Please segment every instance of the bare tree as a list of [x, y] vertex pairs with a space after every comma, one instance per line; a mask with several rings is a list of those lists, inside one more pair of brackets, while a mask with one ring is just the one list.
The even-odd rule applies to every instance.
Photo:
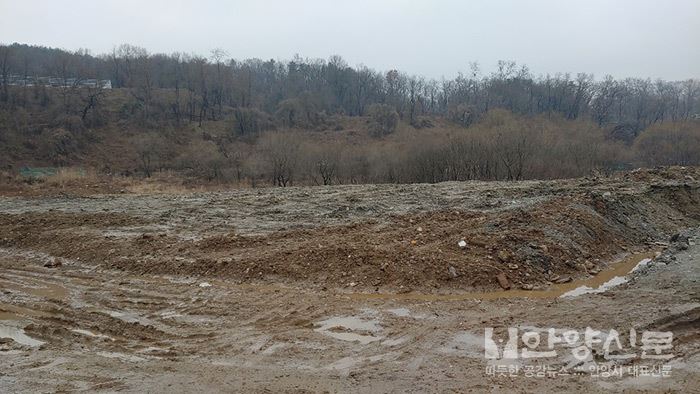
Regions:
[[268, 165], [268, 169], [271, 180], [274, 185], [285, 187], [291, 185], [295, 176], [300, 157], [300, 142], [292, 133], [268, 133], [261, 138], [260, 147]]
[[9, 82], [10, 64], [10, 59], [12, 48], [8, 46], [0, 46], [0, 76], [2, 79], [2, 96], [0, 97], [1, 101], [6, 102], [9, 96], [8, 91]]

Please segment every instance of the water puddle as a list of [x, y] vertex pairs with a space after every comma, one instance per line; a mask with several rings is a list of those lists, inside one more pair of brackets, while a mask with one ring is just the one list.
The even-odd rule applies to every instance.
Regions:
[[396, 308], [392, 309], [389, 309], [386, 311], [398, 317], [411, 317], [411, 313], [409, 309], [405, 308]]
[[355, 293], [347, 295], [352, 299], [363, 300], [391, 299], [396, 300], [441, 301], [486, 300], [513, 298], [557, 298], [565, 295], [569, 297], [575, 295], [586, 294], [581, 289], [585, 288], [593, 290], [587, 292], [601, 292], [627, 281], [626, 276], [647, 264], [656, 256], [656, 252], [632, 254], [620, 261], [613, 264], [607, 269], [590, 278], [572, 281], [568, 283], [551, 285], [547, 290], [515, 290], [484, 292], [473, 292], [450, 294], [404, 293], [400, 294], [390, 293]]
[[115, 339], [109, 336], [102, 334], [94, 333], [88, 330], [80, 329], [71, 329], [71, 331], [82, 335], [94, 338], [101, 339], [108, 339], [112, 341], [115, 341]]
[[448, 354], [458, 354], [472, 358], [482, 358], [484, 355], [484, 336], [464, 331], [458, 334], [448, 343], [446, 345], [439, 349], [440, 352]]
[[0, 321], [5, 320], [19, 320], [20, 317], [17, 314], [9, 312], [4, 311], [0, 311]]
[[[591, 287], [587, 285], [581, 286], [562, 294], [561, 297], [576, 297], [585, 294], [602, 293], [612, 288], [628, 282], [628, 278], [625, 276], [616, 276], [597, 287]], [[649, 257], [638, 262], [634, 268], [628, 273], [632, 273], [642, 268], [647, 265], [652, 261]]]
[[25, 354], [25, 352], [21, 350], [3, 350], [5, 351], [0, 351], [0, 356], [5, 356], [18, 355]]
[[429, 317], [425, 314], [416, 314], [412, 313], [409, 309], [401, 307], [402, 308], [398, 308], [388, 309], [385, 311], [397, 317], [404, 317], [416, 319], [425, 319]]
[[[56, 256], [51, 255], [43, 252], [31, 250], [24, 250], [12, 248], [0, 248], [0, 258], [21, 258], [29, 260], [38, 262], [42, 264], [55, 260]], [[83, 264], [75, 260], [65, 258], [61, 258], [63, 265], [76, 266], [83, 266]]]
[[[30, 285], [14, 282], [10, 282], [6, 280], [0, 279], [0, 287], [7, 289], [31, 295], [38, 297], [56, 300], [63, 300], [69, 296], [69, 291], [64, 287], [60, 285], [48, 282], [33, 280], [35, 283]], [[24, 277], [21, 281], [25, 281]]]
[[98, 352], [97, 355], [107, 358], [118, 359], [122, 361], [131, 362], [140, 362], [147, 361], [147, 359], [137, 356], [114, 352]]
[[315, 331], [340, 340], [352, 342], [358, 342], [361, 344], [366, 344], [383, 339], [383, 337], [374, 335], [382, 329], [377, 320], [363, 320], [357, 317], [351, 316], [346, 317], [334, 317], [318, 322], [319, 327], [313, 330]]
[[148, 234], [163, 233], [169, 231], [169, 226], [163, 225], [149, 225], [151, 226], [134, 227], [136, 226], [114, 228], [101, 230], [97, 231], [102, 235], [107, 238], [133, 238], [142, 236], [144, 234]]
[[168, 319], [182, 317], [183, 315], [175, 311], [164, 311], [160, 313], [159, 316], [164, 319]]
[[46, 312], [31, 309], [9, 304], [0, 303], [0, 321], [5, 320], [21, 320], [24, 316], [33, 317], [51, 317], [52, 315]]
[[31, 347], [38, 347], [45, 343], [45, 342], [37, 340], [26, 335], [23, 329], [15, 327], [9, 326], [0, 326], [0, 338], [7, 338], [11, 339], [19, 344]]
[[391, 347], [400, 345], [406, 342], [412, 338], [409, 336], [404, 336], [400, 337], [391, 339], [387, 339], [381, 342], [381, 345]]
[[113, 318], [121, 320], [127, 323], [136, 323], [145, 326], [151, 326], [155, 327], [155, 323], [150, 320], [135, 313], [131, 312], [123, 311], [103, 310], [95, 309], [91, 308], [90, 311], [100, 313], [106, 314]]

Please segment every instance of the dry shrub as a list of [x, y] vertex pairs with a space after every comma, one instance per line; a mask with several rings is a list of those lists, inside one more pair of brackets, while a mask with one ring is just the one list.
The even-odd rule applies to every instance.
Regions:
[[253, 108], [235, 108], [233, 112], [232, 121], [232, 131], [235, 136], [240, 136], [256, 134], [262, 131], [273, 129], [274, 125], [270, 115], [260, 110]]
[[17, 182], [17, 176], [12, 171], [8, 170], [0, 170], [0, 184], [13, 184]]
[[64, 167], [58, 169], [55, 174], [47, 176], [44, 181], [45, 184], [49, 186], [63, 187], [81, 184], [95, 183], [99, 181], [99, 177], [96, 170], [73, 167]]
[[[642, 165], [698, 165], [700, 160], [700, 129], [697, 122], [686, 122], [652, 127], [640, 135], [633, 148], [613, 139], [601, 128], [587, 120], [569, 120], [557, 117], [517, 115], [505, 110], [492, 110], [484, 115], [479, 122], [467, 128], [448, 122], [438, 123], [433, 128], [419, 129], [401, 123], [395, 131], [378, 139], [360, 131], [362, 125], [347, 123], [354, 128], [345, 132], [319, 132], [294, 129], [262, 132], [250, 138], [228, 139], [229, 130], [224, 127], [219, 131], [210, 128], [198, 138], [186, 135], [170, 139], [152, 132], [127, 138], [135, 153], [129, 161], [144, 174], [156, 178], [166, 169], [172, 169], [186, 180], [213, 183], [231, 182], [241, 186], [275, 185], [279, 186], [372, 183], [399, 183], [484, 180], [548, 179], [578, 177], [594, 173], [605, 173], [628, 168], [636, 162]], [[127, 190], [138, 193], [184, 192], [193, 190], [181, 182], [148, 180], [132, 181]], [[57, 184], [85, 181], [80, 173], [73, 170], [64, 170], [51, 181]]]
[[337, 141], [322, 142], [320, 143], [309, 140], [302, 142], [301, 148], [302, 167], [305, 174], [307, 174], [313, 185], [329, 185], [341, 183], [339, 178], [343, 157], [343, 144]]
[[481, 122], [469, 128], [437, 128], [428, 132], [424, 130], [412, 131], [401, 129], [385, 140], [365, 150], [370, 164], [373, 182], [424, 182], [457, 181], [475, 179], [488, 180], [548, 179], [580, 176], [615, 165], [618, 160], [629, 159], [621, 154], [623, 148], [621, 144], [606, 140], [604, 131], [589, 122], [519, 116], [504, 110], [493, 110], [486, 114]]
[[393, 133], [396, 129], [399, 123], [399, 115], [393, 106], [385, 104], [373, 104], [367, 109], [370, 121], [370, 134], [376, 137], [379, 137]]
[[263, 135], [260, 139], [258, 145], [265, 164], [265, 176], [270, 179], [272, 183], [278, 186], [291, 186], [297, 176], [301, 163], [301, 140], [298, 133], [282, 132], [271, 132]]
[[635, 141], [634, 148], [638, 156], [638, 160], [645, 165], [657, 166], [658, 165], [674, 165], [693, 166], [700, 165], [700, 122], [694, 121], [661, 124], [653, 126], [643, 132]]
[[185, 194], [197, 192], [201, 192], [206, 190], [204, 186], [200, 184], [196, 185], [184, 185], [182, 177], [174, 175], [165, 175], [157, 173], [150, 178], [131, 178], [124, 188], [129, 193], [146, 195], [153, 194]]
[[212, 141], [198, 140], [188, 145], [180, 155], [177, 160], [178, 168], [193, 177], [206, 179], [207, 181], [218, 180], [222, 179], [222, 171], [225, 164], [225, 160], [216, 143]]
[[79, 151], [79, 142], [75, 135], [66, 129], [60, 128], [55, 129], [45, 129], [40, 136], [38, 144], [37, 156], [44, 158], [53, 165], [61, 166], [69, 164]]

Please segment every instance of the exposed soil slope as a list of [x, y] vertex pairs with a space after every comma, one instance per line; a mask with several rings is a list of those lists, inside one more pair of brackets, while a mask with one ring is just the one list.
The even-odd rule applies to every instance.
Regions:
[[594, 274], [605, 268], [606, 263], [626, 253], [653, 249], [677, 230], [700, 222], [700, 184], [695, 181], [696, 169], [675, 168], [631, 173], [608, 179], [510, 183], [471, 182], [430, 185], [387, 185], [245, 190], [184, 195], [129, 195], [34, 199], [4, 198], [0, 218], [0, 247], [30, 249], [95, 265], [138, 273], [192, 275], [254, 283], [267, 282], [301, 283], [315, 287], [354, 287], [368, 291], [378, 289], [435, 291], [487, 289], [503, 286], [534, 288]]

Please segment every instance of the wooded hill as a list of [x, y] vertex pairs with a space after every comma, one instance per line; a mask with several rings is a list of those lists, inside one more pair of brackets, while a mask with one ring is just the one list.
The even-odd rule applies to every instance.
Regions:
[[[0, 141], [2, 145], [0, 165], [91, 166], [104, 172], [149, 175], [166, 169], [201, 179], [285, 185], [296, 183], [407, 182], [476, 179], [511, 179], [564, 177], [641, 165], [675, 164], [697, 165], [700, 158], [700, 128], [696, 119], [700, 111], [700, 82], [692, 80], [674, 82], [632, 78], [619, 80], [607, 77], [597, 80], [589, 74], [534, 76], [527, 67], [500, 61], [495, 72], [484, 75], [474, 63], [455, 79], [428, 79], [394, 70], [379, 72], [363, 66], [351, 67], [338, 55], [327, 60], [295, 58], [290, 61], [234, 60], [218, 49], [206, 57], [184, 54], [150, 54], [144, 49], [129, 45], [117, 46], [112, 53], [95, 56], [85, 51], [70, 52], [58, 49], [14, 44], [0, 47]], [[18, 86], [10, 82], [18, 77], [52, 77], [70, 81], [111, 80], [112, 90], [84, 84], [58, 88], [40, 85]]]

